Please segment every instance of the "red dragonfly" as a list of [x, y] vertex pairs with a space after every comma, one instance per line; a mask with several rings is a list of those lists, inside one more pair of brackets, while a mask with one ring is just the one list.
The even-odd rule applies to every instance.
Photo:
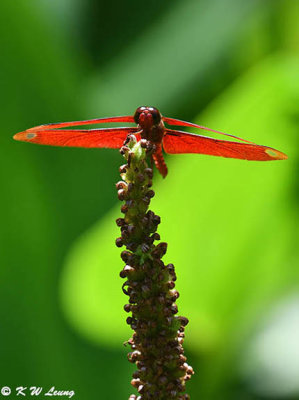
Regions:
[[[134, 134], [138, 140], [143, 139], [149, 140], [156, 145], [156, 149], [152, 157], [157, 168], [164, 178], [167, 174], [167, 167], [163, 157], [162, 148], [168, 154], [195, 153], [239, 159], [262, 161], [278, 160], [287, 159], [287, 155], [270, 147], [255, 144], [249, 141], [196, 124], [162, 116], [155, 107], [138, 107], [134, 116], [126, 116], [103, 118], [89, 120], [47, 124], [34, 127], [13, 136], [15, 140], [47, 145], [92, 148], [120, 148], [129, 134]], [[204, 136], [166, 128], [164, 123], [170, 125], [197, 128], [228, 136], [244, 143], [225, 140], [220, 140]], [[137, 127], [104, 128], [88, 129], [59, 129], [70, 127], [102, 123], [111, 123], [113, 122], [136, 123]]]

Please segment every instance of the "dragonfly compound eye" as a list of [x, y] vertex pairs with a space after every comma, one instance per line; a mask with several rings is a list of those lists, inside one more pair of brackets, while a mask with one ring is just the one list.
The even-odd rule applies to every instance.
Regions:
[[137, 109], [134, 115], [134, 120], [136, 124], [142, 125], [145, 123], [154, 125], [158, 125], [160, 123], [161, 119], [162, 118], [160, 113], [156, 108], [152, 107], [147, 107], [143, 106], [138, 108]]
[[156, 125], [158, 125], [160, 123], [161, 119], [161, 115], [158, 109], [154, 108], [155, 107], [151, 107], [147, 109], [152, 116], [153, 124]]
[[134, 116], [134, 120], [136, 124], [139, 124], [140, 116], [147, 108], [148, 107], [142, 106], [140, 108], [139, 106], [135, 112]]

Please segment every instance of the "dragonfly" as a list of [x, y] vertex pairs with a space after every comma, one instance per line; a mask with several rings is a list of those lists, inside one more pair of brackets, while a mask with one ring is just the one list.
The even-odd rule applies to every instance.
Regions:
[[[91, 148], [121, 148], [128, 135], [134, 134], [138, 140], [145, 139], [154, 144], [155, 149], [152, 155], [152, 159], [162, 176], [166, 177], [168, 170], [164, 158], [162, 150], [169, 154], [195, 153], [230, 158], [257, 161], [266, 161], [287, 159], [287, 155], [273, 148], [257, 144], [230, 134], [224, 133], [207, 127], [177, 119], [162, 116], [157, 108], [142, 106], [137, 108], [133, 116], [120, 116], [79, 121], [52, 123], [31, 128], [14, 135], [14, 140], [46, 145]], [[224, 140], [168, 128], [165, 125], [195, 128], [223, 135], [237, 140]], [[72, 127], [102, 123], [133, 123], [137, 125], [133, 127], [82, 129]]]

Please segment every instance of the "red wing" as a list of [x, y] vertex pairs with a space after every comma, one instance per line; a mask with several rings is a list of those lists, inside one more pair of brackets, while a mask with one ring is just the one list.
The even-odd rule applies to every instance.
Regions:
[[134, 127], [130, 128], [126, 127], [127, 128], [115, 128], [83, 130], [46, 130], [32, 131], [32, 129], [15, 134], [14, 139], [16, 140], [40, 144], [47, 145], [91, 148], [120, 148], [122, 145], [128, 134], [132, 133], [136, 135], [138, 140], [139, 140], [138, 128]]
[[174, 154], [183, 153], [195, 153], [211, 155], [231, 158], [262, 161], [277, 160], [286, 159], [287, 157], [284, 153], [269, 147], [248, 143], [241, 143], [216, 139], [194, 134], [166, 129], [166, 133], [163, 140], [163, 146], [166, 153]]
[[66, 122], [56, 123], [52, 123], [38, 126], [28, 129], [33, 132], [37, 130], [44, 130], [49, 129], [62, 128], [74, 126], [88, 125], [92, 124], [107, 123], [122, 122], [135, 123], [134, 121], [134, 117], [132, 116], [121, 116], [117, 117], [112, 117], [95, 119], [79, 121]]
[[242, 141], [248, 143], [253, 143], [253, 142], [246, 140], [230, 134], [225, 133], [215, 130], [211, 129], [207, 127], [184, 121], [176, 119], [171, 118], [163, 117], [164, 122], [165, 122], [170, 125], [184, 126], [189, 127], [193, 127], [208, 131], [220, 134], [234, 138]]

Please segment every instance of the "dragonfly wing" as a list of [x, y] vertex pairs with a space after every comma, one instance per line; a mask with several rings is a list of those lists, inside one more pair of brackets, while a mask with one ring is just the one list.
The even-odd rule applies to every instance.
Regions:
[[197, 128], [211, 132], [212, 132], [230, 137], [244, 142], [251, 143], [250, 141], [243, 139], [237, 136], [226, 133], [219, 131], [200, 125], [172, 118], [164, 117], [163, 116], [163, 121], [170, 125], [174, 125], [181, 126]]
[[242, 143], [215, 139], [199, 135], [167, 129], [163, 141], [163, 146], [166, 153], [174, 154], [183, 153], [197, 153], [230, 158], [250, 160], [263, 161], [277, 160], [286, 159], [287, 157], [284, 153], [269, 147], [259, 145], [250, 143]]
[[134, 120], [133, 116], [119, 116], [117, 117], [111, 117], [94, 119], [78, 121], [67, 122], [53, 123], [42, 125], [37, 126], [29, 129], [33, 132], [35, 131], [51, 129], [62, 128], [77, 126], [94, 124], [107, 123], [117, 123], [121, 122], [135, 123]]
[[33, 131], [30, 129], [26, 131], [18, 133], [13, 137], [16, 140], [46, 145], [59, 146], [77, 147], [90, 148], [120, 148], [122, 145], [128, 134], [135, 134], [139, 141], [139, 135], [136, 134], [139, 130], [135, 127], [130, 128], [126, 127], [127, 128], [115, 128], [83, 130], [61, 130], [49, 129]]

